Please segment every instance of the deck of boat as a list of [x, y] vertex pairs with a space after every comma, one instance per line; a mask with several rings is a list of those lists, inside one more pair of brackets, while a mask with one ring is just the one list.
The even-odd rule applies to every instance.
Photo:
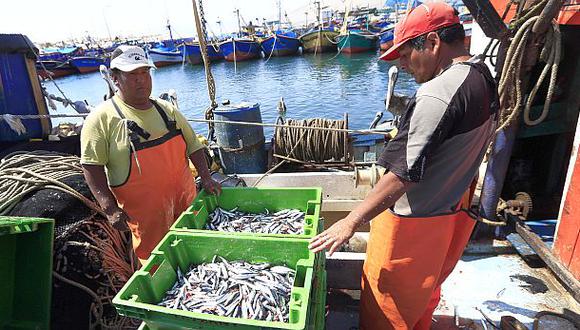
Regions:
[[[549, 311], [566, 315], [580, 322], [580, 306], [560, 284], [546, 267], [531, 268], [506, 242], [499, 241], [500, 246], [493, 248], [489, 242], [471, 244], [450, 276], [443, 286], [441, 302], [435, 312], [432, 329], [492, 329], [491, 324], [485, 322], [482, 312], [498, 326], [502, 316], [512, 315], [532, 330], [535, 315], [541, 311]], [[327, 299], [329, 310], [326, 322], [326, 329], [344, 329], [353, 330], [358, 329], [358, 297], [361, 291], [355, 290], [332, 289], [333, 260], [345, 260], [347, 253], [342, 253], [327, 261], [329, 281], [329, 293]], [[571, 323], [560, 318], [542, 317], [538, 329], [576, 329]]]
[[[562, 286], [548, 268], [539, 261], [529, 266], [507, 240], [484, 241], [470, 242], [462, 258], [442, 288], [442, 299], [435, 313], [432, 329], [493, 329], [492, 325], [484, 321], [483, 313], [498, 326], [501, 316], [512, 315], [532, 330], [535, 315], [541, 311], [549, 311], [566, 315], [576, 320], [580, 325], [580, 306]], [[360, 290], [360, 279], [364, 257], [365, 243], [368, 236], [368, 227], [363, 227], [355, 236], [359, 246], [354, 248], [360, 252], [340, 252], [327, 259], [328, 292], [327, 301], [329, 308], [326, 321], [326, 329], [339, 329], [353, 330], [358, 329], [358, 310]], [[321, 187], [323, 191], [322, 215], [325, 220], [325, 227], [343, 217], [364, 199], [371, 187], [365, 186], [356, 186], [353, 172], [311, 172], [309, 173], [283, 173], [270, 175], [262, 179], [258, 186], [290, 187], [315, 186]], [[576, 329], [572, 323], [560, 318], [542, 317], [538, 329]], [[263, 175], [241, 175], [248, 185], [252, 185]]]

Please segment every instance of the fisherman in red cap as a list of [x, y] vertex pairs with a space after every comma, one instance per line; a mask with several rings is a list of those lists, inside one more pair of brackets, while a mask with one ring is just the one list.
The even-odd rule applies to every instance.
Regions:
[[499, 104], [496, 84], [487, 67], [479, 58], [470, 56], [463, 43], [465, 34], [456, 11], [447, 4], [438, 2], [422, 4], [411, 10], [396, 27], [393, 46], [382, 55], [381, 59], [389, 61], [398, 59], [400, 66], [422, 84], [400, 120], [397, 135], [389, 142], [377, 163], [385, 168], [386, 172], [364, 201], [347, 216], [311, 240], [310, 249], [315, 252], [328, 249], [330, 255], [351, 238], [358, 227], [372, 220], [371, 229], [363, 271], [360, 307], [360, 329], [428, 329], [440, 298], [441, 285], [456, 265], [471, 235], [475, 222], [467, 213], [471, 197], [470, 188], [495, 130]]

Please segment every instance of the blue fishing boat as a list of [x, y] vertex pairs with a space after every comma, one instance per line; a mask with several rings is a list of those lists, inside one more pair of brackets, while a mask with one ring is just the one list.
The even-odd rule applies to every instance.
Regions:
[[260, 44], [266, 56], [284, 56], [295, 55], [298, 51], [301, 44], [296, 33], [292, 31], [283, 32], [278, 30], [277, 32], [262, 40]]
[[389, 49], [393, 44], [394, 34], [394, 26], [390, 26], [380, 32], [379, 37], [379, 46], [381, 51], [385, 51]]
[[[183, 45], [185, 54], [187, 61], [191, 64], [200, 64], [203, 62], [200, 48], [199, 43], [195, 42], [191, 43], [186, 43]], [[207, 46], [207, 52], [210, 62], [214, 62], [217, 61], [225, 59], [222, 53], [221, 54], [220, 48], [217, 44], [211, 44]]]
[[65, 48], [46, 48], [41, 50], [36, 65], [38, 74], [44, 79], [61, 77], [73, 74], [77, 72], [75, 68], [70, 64], [69, 58], [79, 54], [79, 48], [75, 47], [67, 47]]
[[170, 39], [162, 41], [147, 49], [148, 58], [156, 67], [160, 67], [178, 64], [183, 63], [184, 57], [184, 47], [177, 47], [172, 33], [171, 26], [168, 19], [166, 28], [169, 30]]
[[63, 62], [67, 60], [72, 56], [79, 55], [79, 48], [75, 47], [70, 47], [60, 48], [52, 47], [50, 48], [45, 48], [40, 51], [39, 61], [59, 61]]
[[44, 60], [42, 61], [38, 61], [36, 64], [37, 73], [44, 79], [64, 77], [70, 75], [74, 74], [78, 71], [71, 65], [69, 60], [62, 61], [54, 60]]
[[94, 56], [76, 56], [78, 57], [73, 57], [69, 60], [71, 65], [80, 73], [86, 73], [95, 72], [99, 70], [100, 65], [104, 65], [109, 66], [109, 59], [104, 57]]
[[375, 33], [379, 33], [385, 29], [392, 25], [392, 24], [388, 19], [387, 17], [382, 17], [382, 18], [377, 21], [376, 21], [369, 23], [368, 28], [369, 31]]
[[260, 44], [256, 41], [252, 39], [248, 38], [233, 38], [219, 44], [219, 47], [226, 61], [234, 62], [234, 61], [238, 62], [253, 59], [259, 57], [261, 53], [261, 49]]
[[159, 47], [149, 48], [147, 51], [148, 57], [153, 64], [157, 67], [161, 67], [171, 65], [179, 64], [183, 62], [184, 56], [183, 52], [179, 49], [175, 47], [169, 47], [157, 46]]

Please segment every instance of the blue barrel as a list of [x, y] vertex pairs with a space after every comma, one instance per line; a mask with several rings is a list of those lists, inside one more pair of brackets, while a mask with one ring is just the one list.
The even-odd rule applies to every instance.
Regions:
[[[265, 148], [264, 130], [262, 126], [253, 126], [219, 123], [215, 123], [215, 131], [217, 142], [220, 147], [220, 154], [225, 174], [242, 174], [265, 173], [267, 164], [267, 156]], [[261, 113], [258, 103], [243, 103], [234, 105], [225, 105], [214, 110], [214, 120], [245, 122], [251, 122], [262, 123]]]
[[[32, 43], [26, 36], [18, 34], [0, 34], [0, 115], [46, 115], [48, 112], [35, 67], [36, 55], [37, 50]], [[26, 130], [25, 134], [18, 134], [4, 121], [0, 119], [0, 142], [10, 142], [25, 141], [35, 138], [44, 138], [50, 133], [51, 123], [49, 119], [21, 119]]]

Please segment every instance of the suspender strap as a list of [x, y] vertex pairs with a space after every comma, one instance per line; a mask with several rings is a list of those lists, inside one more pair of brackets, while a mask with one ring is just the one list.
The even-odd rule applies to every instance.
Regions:
[[[169, 132], [173, 132], [177, 130], [176, 122], [169, 119], [166, 113], [156, 101], [152, 99], [150, 99], [151, 102], [157, 110]], [[130, 132], [136, 134], [146, 140], [149, 140], [150, 134], [142, 128], [134, 121], [128, 120], [127, 124]], [[126, 119], [126, 118], [117, 103], [112, 98], [111, 101], [117, 113], [121, 119]]]
[[168, 131], [172, 132], [172, 131], [176, 130], [176, 122], [169, 119], [166, 113], [156, 101], [152, 99], [150, 99], [151, 102], [157, 110], [160, 115], [162, 118], [168, 130]]

